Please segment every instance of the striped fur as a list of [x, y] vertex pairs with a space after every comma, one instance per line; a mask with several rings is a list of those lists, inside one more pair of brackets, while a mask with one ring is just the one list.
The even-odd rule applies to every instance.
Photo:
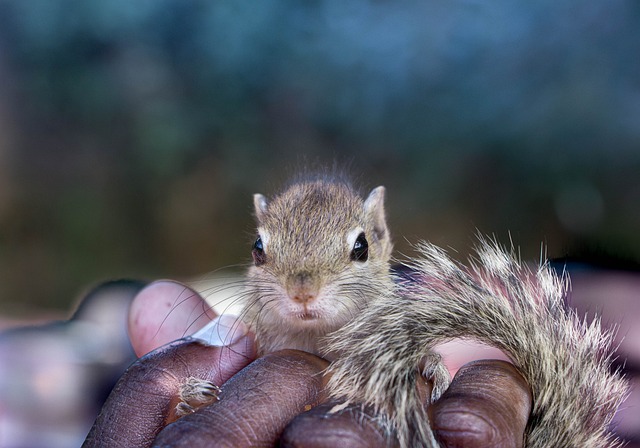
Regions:
[[495, 243], [481, 239], [477, 253], [469, 269], [463, 267], [434, 245], [423, 243], [418, 246], [420, 256], [411, 263], [416, 272], [415, 282], [403, 283], [396, 290], [381, 297], [350, 323], [330, 336], [327, 349], [341, 354], [330, 367], [331, 378], [327, 388], [333, 396], [344, 401], [372, 405], [384, 416], [388, 431], [396, 432], [402, 447], [437, 447], [421, 402], [416, 392], [418, 366], [434, 345], [455, 338], [471, 338], [500, 348], [509, 355], [532, 389], [533, 405], [524, 444], [531, 448], [556, 447], [575, 447], [588, 448], [621, 446], [608, 429], [615, 411], [627, 393], [627, 384], [620, 374], [610, 372], [613, 333], [601, 329], [599, 319], [587, 323], [565, 307], [564, 300], [569, 284], [567, 276], [560, 277], [545, 264], [533, 271]]

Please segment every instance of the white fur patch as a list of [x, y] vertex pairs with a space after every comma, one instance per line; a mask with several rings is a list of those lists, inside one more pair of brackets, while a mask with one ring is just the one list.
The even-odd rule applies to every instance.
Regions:
[[352, 249], [354, 245], [356, 240], [360, 234], [364, 232], [364, 228], [358, 227], [348, 233], [346, 238], [347, 244], [348, 249], [351, 250]]
[[257, 230], [260, 237], [262, 241], [264, 251], [265, 250], [266, 251], [268, 245], [270, 240], [270, 234], [263, 228], [259, 227]]

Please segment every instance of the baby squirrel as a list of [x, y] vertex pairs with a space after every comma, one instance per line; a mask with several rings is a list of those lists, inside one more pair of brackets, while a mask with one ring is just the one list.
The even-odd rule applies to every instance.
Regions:
[[377, 187], [365, 201], [346, 183], [323, 179], [315, 181], [296, 183], [269, 202], [260, 193], [254, 196], [255, 213], [257, 220], [257, 235], [252, 251], [254, 265], [249, 269], [247, 277], [249, 299], [245, 304], [243, 318], [255, 331], [260, 354], [286, 348], [302, 350], [332, 359], [331, 354], [322, 350], [322, 338], [342, 327], [365, 310], [381, 294], [393, 291], [393, 279], [389, 274], [389, 264], [392, 248], [384, 211], [384, 187]]
[[418, 245], [419, 257], [409, 262], [413, 270], [412, 281], [399, 281], [390, 270], [392, 244], [386, 221], [384, 203], [384, 186], [373, 189], [366, 199], [361, 198], [348, 183], [328, 177], [296, 182], [270, 201], [260, 194], [254, 195], [257, 235], [252, 251], [254, 263], [248, 273], [249, 296], [242, 319], [254, 329], [261, 353], [293, 347], [331, 359], [329, 393], [339, 401], [370, 404], [384, 416], [390, 434], [395, 432], [402, 447], [438, 447], [416, 388], [418, 374], [434, 382], [433, 400], [448, 386], [448, 373], [431, 347], [454, 338], [473, 338], [499, 348], [508, 354], [532, 389], [533, 405], [525, 438], [527, 447], [605, 447], [618, 443], [607, 429], [615, 411], [626, 394], [627, 386], [619, 374], [610, 372], [612, 334], [602, 331], [598, 319], [588, 325], [563, 305], [568, 281], [544, 265], [533, 272], [497, 245], [481, 239], [477, 259], [469, 271], [450, 259], [440, 248], [424, 243]]

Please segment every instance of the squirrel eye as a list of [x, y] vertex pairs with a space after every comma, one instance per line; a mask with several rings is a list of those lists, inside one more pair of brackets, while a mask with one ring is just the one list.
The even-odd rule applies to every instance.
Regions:
[[362, 262], [367, 261], [368, 257], [368, 243], [364, 233], [360, 233], [355, 242], [352, 250], [350, 256], [351, 260], [356, 261]]
[[266, 260], [266, 256], [264, 252], [264, 249], [261, 237], [258, 236], [252, 247], [252, 254], [254, 261], [255, 265], [258, 266], [264, 264]]

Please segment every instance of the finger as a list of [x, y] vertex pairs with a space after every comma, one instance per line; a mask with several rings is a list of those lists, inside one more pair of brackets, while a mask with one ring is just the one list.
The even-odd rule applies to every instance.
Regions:
[[524, 440], [523, 436], [531, 408], [531, 395], [528, 385], [513, 365], [504, 361], [486, 360], [473, 362], [462, 367], [453, 380], [449, 388], [438, 401], [431, 406], [429, 411], [433, 428], [443, 447], [522, 447]]
[[[113, 383], [136, 358], [132, 349], [127, 329], [129, 309], [134, 298], [147, 285], [143, 281], [126, 279], [105, 282], [92, 289], [82, 300], [70, 320], [70, 324], [83, 324], [87, 330], [86, 334], [78, 336], [78, 342], [88, 347], [92, 344], [101, 348], [97, 350], [84, 350], [93, 355], [92, 361], [114, 367]], [[105, 363], [107, 356], [111, 361]]]
[[237, 374], [224, 385], [220, 394], [220, 401], [189, 415], [166, 427], [157, 437], [154, 446], [188, 447], [231, 446], [238, 447], [261, 446], [272, 446], [277, 440], [286, 424], [296, 415], [315, 406], [321, 399], [320, 393], [323, 387], [322, 373], [328, 363], [324, 360], [308, 353], [290, 350], [270, 354], [257, 360]]
[[395, 439], [388, 439], [385, 435], [383, 428], [377, 424], [379, 420], [370, 408], [364, 408], [359, 405], [353, 405], [335, 412], [336, 402], [329, 402], [318, 406], [307, 412], [300, 414], [290, 422], [284, 430], [278, 445], [285, 448], [294, 447], [317, 448], [339, 447], [340, 446], [356, 448], [385, 447], [394, 446]]
[[131, 342], [137, 356], [141, 356], [167, 343], [186, 336], [195, 332], [212, 320], [216, 315], [211, 308], [199, 294], [185, 285], [172, 281], [163, 280], [154, 282], [143, 289], [134, 299], [131, 305], [129, 313], [128, 329]]
[[101, 324], [113, 325], [114, 321], [121, 322], [126, 314], [128, 308], [133, 298], [147, 285], [144, 281], [128, 279], [121, 279], [102, 283], [89, 290], [79, 303], [70, 320], [84, 320], [94, 322]]
[[[355, 447], [394, 447], [399, 445], [396, 434], [381, 425], [382, 421], [388, 421], [370, 407], [359, 404], [355, 404], [344, 407], [340, 402], [328, 402], [320, 405], [310, 411], [299, 415], [290, 422], [283, 432], [280, 442], [280, 446], [313, 448], [342, 446]], [[432, 384], [426, 381], [421, 377], [417, 377], [417, 392], [422, 401], [426, 401], [432, 392]]]
[[157, 433], [172, 419], [180, 388], [190, 376], [209, 381], [217, 385], [222, 384], [255, 358], [255, 347], [252, 335], [240, 335], [236, 327], [235, 342], [225, 347], [208, 346], [195, 339], [181, 340], [163, 347], [138, 360], [122, 377], [112, 392], [91, 430], [83, 446], [88, 447], [145, 447], [150, 446]]
[[[520, 375], [511, 364], [499, 361], [484, 361], [468, 365], [462, 369], [449, 390], [433, 408], [434, 427], [444, 446], [484, 447], [489, 446], [521, 446], [530, 408], [530, 395], [528, 387]], [[323, 404], [309, 412], [299, 415], [287, 426], [280, 442], [282, 446], [309, 447], [351, 446], [356, 447], [380, 447], [395, 446], [396, 441], [394, 437], [387, 438], [383, 429], [376, 423], [380, 420], [372, 410], [358, 405], [348, 407], [340, 412], [333, 412], [333, 404]], [[430, 395], [428, 384], [420, 383], [419, 392], [423, 397]]]

